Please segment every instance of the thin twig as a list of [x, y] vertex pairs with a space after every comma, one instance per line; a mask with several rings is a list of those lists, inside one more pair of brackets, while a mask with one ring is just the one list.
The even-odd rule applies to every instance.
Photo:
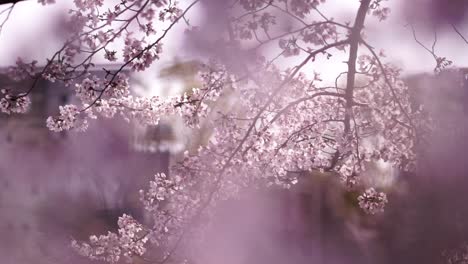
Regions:
[[451, 24], [451, 25], [454, 30], [463, 40], [467, 45], [468, 43], [468, 39], [465, 38], [462, 33], [458, 30], [454, 24]]

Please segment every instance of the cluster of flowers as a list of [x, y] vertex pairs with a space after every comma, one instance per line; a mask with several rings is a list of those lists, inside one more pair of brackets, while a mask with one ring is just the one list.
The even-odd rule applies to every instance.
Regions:
[[189, 220], [193, 213], [196, 201], [191, 199], [188, 182], [177, 175], [171, 179], [163, 173], [155, 174], [155, 180], [151, 181], [147, 191], [140, 190], [140, 199], [149, 215], [152, 227], [148, 235], [151, 242], [159, 246], [168, 246], [172, 241], [176, 239], [182, 228], [184, 223]]
[[381, 4], [382, 0], [373, 0], [370, 6], [370, 10], [369, 11], [381, 21], [386, 20], [390, 13], [390, 8], [381, 6]]
[[384, 211], [384, 208], [388, 201], [387, 198], [386, 194], [382, 192], [378, 192], [373, 188], [368, 188], [363, 194], [358, 197], [359, 206], [367, 213], [369, 214], [373, 214], [380, 213]]
[[18, 94], [17, 96], [13, 96], [7, 93], [6, 89], [2, 89], [1, 93], [5, 96], [4, 97], [0, 99], [0, 111], [7, 114], [16, 113], [26, 113], [28, 110], [31, 102], [30, 101], [29, 97], [26, 96], [26, 94]]
[[[187, 126], [193, 127], [200, 123], [200, 117], [211, 117], [207, 120], [213, 128], [213, 133], [207, 145], [200, 147], [197, 153], [187, 154], [182, 162], [174, 167], [171, 178], [159, 173], [146, 193], [141, 193], [142, 200], [154, 223], [147, 237], [155, 245], [166, 245], [174, 241], [183, 231], [184, 223], [191, 222], [197, 213], [221, 200], [234, 196], [242, 187], [257, 185], [279, 185], [287, 188], [297, 182], [297, 173], [314, 170], [336, 171], [347, 185], [353, 186], [359, 183], [358, 176], [365, 168], [365, 163], [383, 159], [403, 168], [413, 161], [414, 130], [407, 116], [416, 117], [418, 113], [412, 111], [405, 96], [407, 87], [398, 80], [398, 71], [386, 64], [384, 68], [386, 76], [385, 81], [371, 56], [361, 56], [360, 61], [362, 72], [368, 75], [368, 84], [356, 90], [349, 131], [345, 132], [346, 114], [346, 98], [344, 93], [334, 88], [319, 88], [319, 77], [310, 81], [303, 73], [295, 76], [293, 71], [282, 71], [261, 61], [257, 65], [260, 70], [252, 74], [256, 82], [235, 82], [224, 67], [214, 65], [200, 75], [204, 85], [181, 96], [166, 98], [137, 98], [130, 96], [111, 96], [101, 99], [83, 113], [93, 117], [97, 113], [110, 118], [117, 112], [129, 119], [136, 119], [145, 124], [158, 124], [160, 116], [179, 114], [185, 121]], [[386, 195], [371, 188], [365, 191], [358, 199], [360, 207], [369, 215], [382, 212], [387, 202]], [[61, 116], [57, 119], [50, 118], [58, 127], [48, 126], [56, 130], [76, 128], [79, 114], [76, 107], [66, 106], [61, 108]], [[233, 105], [223, 104], [221, 108], [212, 103], [220, 100], [227, 91], [236, 95], [237, 99]], [[78, 86], [77, 93], [96, 82], [86, 79]], [[390, 81], [393, 92], [388, 89], [386, 81]], [[79, 98], [86, 98], [86, 92]], [[85, 102], [95, 98], [90, 96]], [[109, 93], [114, 95], [123, 93]]]
[[[27, 93], [22, 92], [16, 94], [12, 91], [8, 89], [4, 88], [0, 92], [0, 96], [3, 96], [0, 100], [0, 111], [7, 114], [16, 113], [26, 113], [30, 107], [31, 101]], [[16, 65], [8, 68], [7, 74], [10, 79], [14, 81], [20, 81], [34, 76], [34, 75], [37, 70], [37, 66], [36, 68], [37, 61], [33, 61], [30, 63], [25, 63], [21, 58], [17, 58]]]
[[442, 253], [442, 257], [444, 258], [444, 263], [451, 264], [464, 264], [468, 263], [468, 244], [466, 243], [462, 243], [462, 244], [455, 248], [448, 250], [447, 250]]
[[[63, 47], [56, 52], [42, 69], [38, 70], [36, 66], [37, 61], [26, 63], [20, 57], [14, 66], [9, 68], [8, 75], [14, 80], [22, 80], [28, 78], [44, 78], [52, 82], [59, 80], [67, 85], [82, 75], [80, 71], [86, 72], [93, 65], [91, 61], [93, 57], [102, 53], [107, 60], [116, 61], [118, 57], [117, 51], [107, 49], [109, 45], [122, 37], [123, 33], [136, 24], [141, 31], [126, 35], [122, 53], [122, 57], [125, 64], [135, 70], [144, 70], [155, 60], [159, 59], [162, 49], [161, 37], [148, 44], [144, 38], [139, 39], [138, 35], [156, 37], [152, 22], [158, 12], [160, 21], [173, 24], [182, 16], [182, 12], [177, 1], [155, 0], [150, 1], [134, 0], [121, 1], [112, 8], [104, 8], [104, 0], [74, 0], [75, 9], [70, 10], [70, 19], [67, 24], [69, 35]], [[83, 100], [91, 104], [96, 102], [96, 98], [101, 98], [101, 93], [107, 90], [117, 92], [124, 84], [119, 84], [123, 79], [118, 77], [103, 86], [97, 79], [88, 79], [76, 87], [78, 95]], [[7, 113], [22, 113], [26, 112], [30, 103], [28, 92], [24, 94], [5, 93], [0, 103], [0, 111]], [[64, 129], [83, 127], [86, 122], [79, 126], [70, 124], [75, 120], [80, 120], [74, 106], [68, 106], [61, 110], [61, 118], [49, 119], [47, 125], [55, 131], [60, 131]], [[56, 3], [54, 0], [38, 0], [43, 5]], [[110, 85], [114, 89], [107, 89]], [[77, 56], [84, 53], [86, 56]], [[81, 59], [75, 62], [77, 57]], [[104, 106], [107, 102], [101, 102]]]
[[[51, 131], [84, 130], [88, 125], [88, 120], [119, 115], [128, 120], [135, 120], [144, 125], [157, 125], [162, 116], [179, 115], [188, 127], [196, 128], [205, 121], [213, 131], [208, 142], [193, 153], [185, 153], [184, 159], [173, 168], [170, 177], [164, 174], [157, 174], [146, 192], [140, 192], [142, 202], [150, 217], [152, 227], [146, 228], [127, 215], [119, 219], [119, 232], [97, 237], [93, 235], [88, 243], [73, 242], [73, 246], [83, 255], [94, 259], [116, 262], [123, 256], [143, 255], [147, 241], [164, 248], [177, 244], [197, 227], [200, 220], [209, 218], [210, 210], [218, 201], [235, 196], [243, 187], [277, 185], [287, 188], [296, 183], [301, 172], [316, 170], [335, 172], [349, 188], [359, 186], [359, 174], [366, 170], [366, 163], [384, 160], [403, 169], [411, 169], [415, 160], [414, 147], [419, 124], [412, 121], [421, 117], [421, 112], [410, 107], [408, 90], [399, 77], [399, 69], [383, 63], [374, 55], [362, 55], [359, 59], [359, 76], [364, 76], [365, 85], [349, 87], [322, 87], [318, 74], [311, 79], [299, 71], [307, 62], [323, 55], [329, 57], [332, 49], [343, 50], [348, 43], [349, 27], [327, 19], [289, 31], [282, 37], [270, 36], [269, 30], [276, 22], [267, 7], [277, 9], [300, 20], [314, 10], [318, 12], [317, 7], [324, 0], [276, 0], [289, 8], [282, 9], [280, 5], [270, 5], [275, 1], [240, 0], [239, 5], [248, 13], [233, 22], [240, 39], [248, 38], [245, 28], [246, 18], [248, 30], [260, 43], [264, 43], [255, 33], [261, 26], [268, 40], [278, 40], [283, 56], [299, 55], [301, 51], [309, 53], [305, 61], [294, 68], [283, 70], [261, 57], [246, 68], [247, 77], [231, 74], [228, 66], [209, 64], [200, 74], [201, 86], [178, 96], [163, 98], [156, 96], [148, 98], [131, 96], [128, 80], [120, 71], [109, 72], [104, 79], [89, 75], [75, 84], [75, 91], [80, 102], [59, 107], [60, 115], [47, 118], [47, 126]], [[62, 80], [78, 80], [77, 69], [91, 67], [91, 58], [101, 51], [108, 60], [115, 61], [120, 54], [107, 48], [109, 44], [119, 38], [132, 25], [138, 25], [139, 33], [126, 35], [122, 69], [126, 67], [136, 71], [144, 70], [162, 54], [162, 39], [166, 32], [158, 36], [153, 28], [153, 20], [159, 10], [159, 20], [171, 23], [171, 27], [183, 14], [176, 1], [154, 0], [125, 0], [108, 10], [102, 12], [103, 0], [75, 0], [76, 10], [71, 11], [73, 30], [70, 38], [39, 73], [31, 70], [35, 63], [27, 64], [20, 61], [12, 72], [45, 78], [51, 81]], [[368, 215], [382, 212], [387, 201], [386, 195], [369, 188], [358, 198], [359, 205]], [[29, 103], [26, 96], [14, 96], [7, 94], [0, 102], [1, 110], [5, 112], [22, 112]], [[75, 55], [85, 52], [90, 55], [73, 65]], [[375, 0], [374, 9], [380, 8]]]
[[180, 96], [174, 96], [166, 98], [162, 98], [158, 96], [154, 96], [150, 98], [136, 97], [130, 94], [128, 78], [121, 73], [103, 80], [95, 76], [83, 79], [81, 82], [75, 85], [75, 90], [77, 97], [82, 102], [82, 107], [72, 104], [60, 107], [60, 115], [47, 118], [47, 127], [53, 131], [58, 132], [71, 129], [83, 131], [88, 127], [88, 119], [97, 119], [98, 114], [104, 117], [111, 118], [118, 113], [123, 116], [126, 120], [136, 120], [145, 125], [157, 125], [161, 117], [177, 115], [183, 118], [189, 127], [194, 127], [198, 126], [200, 119], [208, 115], [208, 105], [210, 101], [215, 101], [220, 95], [221, 84], [215, 82], [220, 78], [224, 78], [225, 70], [218, 70], [200, 74], [200, 79], [206, 81], [206, 87], [196, 88]]
[[147, 234], [143, 226], [130, 216], [124, 214], [122, 217], [119, 217], [118, 222], [119, 229], [117, 234], [110, 232], [106, 235], [101, 235], [98, 237], [94, 235], [90, 236], [90, 243], [80, 242], [72, 239], [72, 247], [81, 255], [94, 260], [107, 261], [105, 262], [115, 263], [119, 261], [122, 255], [129, 260], [134, 256], [142, 256], [145, 252], [145, 243], [148, 241]]
[[[70, 11], [70, 18], [66, 25], [68, 34], [67, 40], [61, 49], [56, 52], [41, 71], [40, 75], [44, 78], [51, 81], [61, 80], [66, 82], [75, 79], [80, 70], [86, 71], [89, 67], [93, 66], [92, 61], [93, 57], [102, 55], [107, 60], [116, 61], [120, 56], [124, 63], [135, 70], [144, 70], [154, 61], [158, 59], [162, 51], [162, 38], [154, 29], [153, 21], [159, 11], [159, 20], [163, 23], [167, 22], [174, 25], [183, 13], [177, 1], [155, 0], [129, 0], [121, 1], [110, 8], [104, 6], [104, 0], [74, 0], [75, 8]], [[35, 62], [28, 64], [18, 60], [17, 67], [23, 75], [34, 71], [26, 70], [26, 66], [35, 66]], [[121, 54], [117, 51], [109, 48], [111, 44], [121, 39], [124, 39], [124, 47]], [[55, 0], [38, 0], [43, 4], [53, 4]], [[138, 31], [123, 35], [136, 25]]]

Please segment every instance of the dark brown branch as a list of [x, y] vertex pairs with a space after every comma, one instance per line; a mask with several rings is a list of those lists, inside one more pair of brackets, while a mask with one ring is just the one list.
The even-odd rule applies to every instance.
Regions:
[[[348, 63], [348, 71], [345, 92], [346, 108], [345, 112], [344, 129], [345, 134], [349, 133], [351, 129], [352, 109], [354, 101], [354, 91], [356, 71], [356, 65], [359, 42], [361, 38], [361, 32], [364, 26], [365, 19], [370, 5], [371, 0], [362, 0], [356, 16], [355, 21], [353, 26], [349, 37], [350, 49]], [[333, 157], [330, 165], [330, 169], [333, 169], [338, 161], [340, 154], [338, 150]]]
[[437, 43], [437, 33], [438, 32], [434, 31], [434, 40], [430, 49], [419, 40], [416, 35], [416, 31], [413, 25], [409, 24], [411, 28], [413, 37], [417, 44], [427, 51], [427, 52], [431, 54], [434, 59], [436, 63], [436, 65], [433, 72], [437, 73], [441, 72], [444, 68], [452, 64], [452, 61], [447, 59], [448, 58], [438, 56], [435, 51], [435, 47]]
[[356, 17], [354, 25], [352, 29], [349, 37], [350, 49], [348, 63], [348, 70], [346, 87], [345, 94], [346, 106], [345, 123], [345, 127], [344, 132], [347, 133], [350, 131], [350, 121], [352, 113], [351, 114], [353, 104], [354, 90], [356, 71], [356, 65], [357, 57], [359, 42], [361, 38], [360, 34], [364, 26], [364, 23], [371, 0], [362, 0]]
[[7, 14], [4, 20], [1, 22], [0, 27], [0, 34], [4, 26], [10, 17], [11, 14], [16, 4], [17, 3], [13, 3], [12, 5], [0, 12], [0, 16], [1, 15], [5, 12], [7, 12]]
[[14, 4], [25, 1], [26, 0], [0, 0], [0, 5], [9, 4]]
[[453, 29], [454, 29], [454, 30], [463, 40], [467, 45], [468, 43], [468, 39], [466, 38], [465, 37], [457, 28], [454, 24], [451, 24]]

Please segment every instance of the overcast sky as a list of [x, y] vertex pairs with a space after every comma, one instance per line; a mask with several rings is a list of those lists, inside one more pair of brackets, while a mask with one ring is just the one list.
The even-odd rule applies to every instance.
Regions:
[[[35, 0], [19, 2], [13, 11], [9, 20], [3, 29], [0, 36], [0, 66], [12, 65], [18, 56], [43, 59], [53, 53], [54, 48], [60, 45], [53, 33], [57, 28], [57, 22], [71, 5], [72, 0], [62, 0], [57, 4], [44, 7]], [[431, 71], [434, 67], [434, 61], [430, 54], [415, 43], [409, 29], [404, 27], [405, 23], [401, 16], [400, 7], [401, 0], [392, 0], [383, 4], [392, 4], [392, 13], [389, 20], [378, 23], [368, 20], [366, 33], [370, 42], [375, 47], [384, 49], [389, 59], [410, 73], [425, 71]], [[468, 66], [468, 45], [452, 31], [446, 32], [439, 31], [438, 38], [437, 53], [455, 61], [457, 66]], [[352, 22], [359, 3], [359, 0], [329, 0], [321, 9], [338, 20], [344, 19]], [[182, 30], [178, 30], [177, 34], [169, 34], [170, 39], [166, 41], [164, 48], [166, 53], [164, 59], [158, 64], [166, 64], [176, 55], [183, 58], [183, 51], [179, 42]], [[345, 64], [332, 64], [319, 61], [312, 66], [323, 73], [333, 76], [345, 69]], [[430, 45], [433, 36], [425, 36], [421, 33], [420, 39]], [[468, 26], [461, 25], [460, 30], [468, 35]], [[343, 61], [347, 59], [342, 53]]]

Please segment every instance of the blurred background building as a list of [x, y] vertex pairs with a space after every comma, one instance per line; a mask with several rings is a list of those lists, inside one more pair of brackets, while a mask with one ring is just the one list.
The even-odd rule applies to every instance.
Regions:
[[[170, 165], [170, 152], [157, 146], [162, 142], [169, 142], [172, 137], [171, 127], [167, 124], [141, 129], [135, 129], [132, 123], [127, 123], [120, 118], [110, 119], [101, 119], [97, 122], [92, 122], [88, 131], [84, 133], [72, 132], [55, 133], [48, 130], [45, 121], [49, 116], [58, 114], [58, 106], [73, 102], [74, 86], [65, 87], [59, 82], [52, 83], [41, 79], [30, 95], [32, 104], [29, 112], [25, 114], [0, 114], [0, 211], [0, 254], [8, 257], [2, 258], [1, 263], [49, 263], [57, 258], [60, 262], [75, 263], [86, 263], [86, 259], [72, 260], [75, 255], [69, 247], [71, 237], [85, 241], [91, 234], [103, 234], [117, 229], [117, 219], [124, 213], [130, 214], [137, 219], [143, 220], [143, 214], [138, 195], [138, 191], [145, 188], [155, 173], [163, 172], [167, 173]], [[20, 91], [30, 87], [32, 81], [14, 82], [5, 75], [0, 75], [0, 87]], [[97, 67], [89, 72], [102, 78], [106, 74]]]

